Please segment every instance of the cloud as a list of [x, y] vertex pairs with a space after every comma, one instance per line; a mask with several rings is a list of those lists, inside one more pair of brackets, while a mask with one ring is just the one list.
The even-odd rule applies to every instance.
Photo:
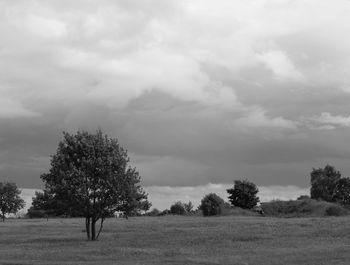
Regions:
[[258, 128], [260, 129], [265, 128], [288, 129], [292, 129], [292, 130], [297, 128], [297, 122], [290, 120], [288, 120], [282, 117], [270, 117], [267, 115], [265, 110], [260, 108], [251, 108], [247, 114], [249, 116], [242, 117], [235, 120], [234, 123], [237, 126], [242, 126], [245, 128]]
[[265, 64], [268, 68], [272, 70], [277, 77], [282, 78], [290, 79], [294, 80], [301, 81], [303, 80], [303, 76], [296, 68], [284, 52], [280, 51], [276, 50], [278, 51], [269, 51], [262, 54], [257, 55], [258, 59]]
[[322, 112], [319, 116], [315, 116], [310, 118], [309, 120], [314, 123], [316, 124], [316, 129], [320, 129], [331, 130], [335, 129], [338, 127], [350, 127], [350, 116], [332, 115], [331, 113], [327, 112]]
[[26, 108], [19, 102], [6, 98], [2, 97], [1, 99], [0, 97], [0, 119], [5, 119], [22, 118], [20, 117], [27, 118], [37, 117], [41, 115], [40, 114], [36, 112]]
[[246, 175], [271, 186], [272, 182], [283, 184], [307, 185], [302, 173], [314, 164], [322, 164], [326, 158], [330, 161], [341, 161], [340, 165], [347, 169], [346, 132], [340, 129], [348, 128], [348, 111], [350, 75], [349, 1], [340, 0], [335, 3], [326, 0], [294, 1], [280, 0], [276, 1], [180, 0], [143, 0], [59, 1], [44, 1], [0, 1], [0, 144], [3, 154], [0, 172], [30, 187], [42, 186], [39, 175], [47, 169], [42, 162], [33, 161], [32, 157], [46, 157], [53, 154], [63, 131], [74, 132], [79, 129], [94, 130], [99, 127], [112, 137], [118, 137], [137, 159], [137, 164], [148, 185], [203, 185], [209, 182], [228, 182], [233, 174]]

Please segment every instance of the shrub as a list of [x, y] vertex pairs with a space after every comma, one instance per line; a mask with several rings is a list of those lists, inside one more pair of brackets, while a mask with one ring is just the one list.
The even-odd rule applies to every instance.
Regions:
[[163, 210], [163, 211], [159, 213], [159, 216], [162, 216], [171, 214], [171, 211], [168, 209], [167, 209]]
[[201, 209], [204, 216], [209, 216], [218, 215], [222, 213], [224, 206], [224, 200], [220, 197], [217, 195], [213, 193], [211, 193], [207, 195], [201, 200], [200, 210]]
[[339, 205], [333, 204], [335, 205], [331, 205], [326, 208], [325, 213], [326, 216], [342, 216], [347, 214], [347, 210], [342, 207]]
[[180, 201], [177, 202], [175, 202], [172, 206], [171, 204], [170, 211], [173, 214], [180, 215], [184, 215], [185, 213], [185, 208], [184, 204]]
[[160, 211], [156, 208], [153, 208], [153, 209], [145, 215], [150, 216], [156, 216], [160, 215]]
[[310, 196], [306, 195], [301, 195], [296, 199], [299, 200], [306, 200], [310, 199]]
[[47, 212], [43, 210], [38, 210], [30, 208], [27, 213], [28, 218], [47, 218], [48, 216]]
[[332, 203], [310, 199], [305, 200], [297, 200], [283, 201], [277, 200], [260, 204], [266, 216], [289, 217], [314, 216], [335, 216], [344, 215], [348, 214], [348, 211], [340, 205]]
[[191, 201], [187, 202], [189, 203], [185, 203], [183, 204], [186, 212], [189, 213], [191, 213], [193, 211], [193, 207], [194, 207]]

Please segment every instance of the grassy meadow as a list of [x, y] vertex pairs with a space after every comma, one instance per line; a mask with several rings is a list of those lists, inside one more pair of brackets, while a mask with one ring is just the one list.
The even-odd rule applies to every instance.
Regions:
[[224, 216], [207, 218], [196, 216], [163, 216], [161, 217], [135, 217], [128, 220], [122, 219], [110, 219], [106, 221], [104, 230], [99, 240], [95, 242], [86, 241], [86, 235], [83, 231], [84, 225], [84, 219], [51, 219], [47, 221], [43, 219], [12, 219], [0, 224], [0, 264], [106, 264], [242, 264], [253, 264], [266, 265], [278, 264], [289, 265], [294, 264], [321, 265], [350, 264], [350, 217], [281, 218]]

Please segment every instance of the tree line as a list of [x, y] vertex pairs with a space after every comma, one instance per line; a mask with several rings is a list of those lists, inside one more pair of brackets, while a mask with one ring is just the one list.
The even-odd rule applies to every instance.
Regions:
[[[57, 150], [51, 158], [49, 171], [40, 176], [45, 186], [43, 192], [36, 192], [32, 205], [28, 212], [29, 217], [65, 216], [70, 217], [85, 217], [85, 229], [88, 240], [97, 240], [102, 230], [105, 219], [114, 215], [115, 212], [120, 212], [126, 217], [148, 211], [151, 206], [147, 194], [141, 186], [141, 177], [136, 169], [130, 165], [130, 160], [126, 149], [120, 145], [117, 139], [108, 137], [99, 130], [93, 134], [83, 131], [79, 131], [75, 134], [63, 133], [63, 139], [59, 142]], [[311, 198], [346, 205], [350, 205], [350, 179], [341, 176], [340, 172], [329, 164], [324, 168], [313, 169], [311, 173]], [[258, 189], [254, 183], [247, 180], [235, 180], [233, 188], [227, 189], [229, 204], [214, 193], [207, 194], [202, 200], [198, 208], [204, 216], [209, 216], [221, 214], [224, 208], [232, 206], [248, 209], [254, 209], [259, 202]], [[0, 183], [0, 209], [3, 222], [6, 214], [15, 213], [24, 206], [24, 202], [20, 197], [20, 192], [15, 183]], [[173, 204], [169, 210], [161, 212], [155, 209], [151, 211], [154, 215], [169, 214], [182, 214], [194, 212], [192, 202], [184, 203], [179, 201]], [[99, 228], [95, 228], [99, 221]]]

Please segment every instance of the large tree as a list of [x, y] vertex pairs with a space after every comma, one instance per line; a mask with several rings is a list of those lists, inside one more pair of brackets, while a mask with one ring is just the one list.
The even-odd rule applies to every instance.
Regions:
[[[129, 165], [129, 158], [127, 152], [119, 143], [117, 139], [111, 138], [103, 134], [100, 129], [95, 134], [91, 134], [85, 131], [80, 131], [75, 134], [70, 134], [65, 131], [63, 139], [59, 144], [56, 152], [51, 159], [51, 167], [48, 173], [42, 175], [41, 177], [45, 184], [45, 189], [52, 197], [56, 201], [60, 203], [60, 207], [64, 208], [66, 213], [80, 212], [85, 218], [85, 225], [88, 240], [96, 240], [101, 232], [105, 218], [112, 215], [115, 211], [120, 211], [127, 214], [134, 208], [138, 206], [141, 201], [147, 200], [147, 195], [140, 185], [140, 177], [138, 172]], [[96, 224], [100, 219], [100, 227], [98, 232], [96, 229]]]
[[15, 183], [0, 183], [0, 209], [3, 222], [5, 221], [5, 215], [8, 214], [13, 213], [17, 213], [17, 211], [25, 206], [25, 204], [24, 200], [20, 198], [21, 191], [18, 189]]
[[250, 209], [257, 205], [259, 201], [259, 197], [256, 196], [258, 192], [258, 190], [257, 186], [253, 183], [249, 181], [245, 180], [238, 180], [234, 181], [234, 187], [230, 189], [227, 189], [228, 194], [229, 192], [229, 197], [228, 197], [232, 205], [246, 209]]
[[341, 177], [341, 173], [332, 166], [326, 164], [325, 168], [321, 168], [315, 169], [314, 167], [310, 174], [311, 178], [311, 191], [310, 191], [312, 199], [318, 199], [330, 202], [335, 202], [335, 196], [337, 188], [337, 184]]

